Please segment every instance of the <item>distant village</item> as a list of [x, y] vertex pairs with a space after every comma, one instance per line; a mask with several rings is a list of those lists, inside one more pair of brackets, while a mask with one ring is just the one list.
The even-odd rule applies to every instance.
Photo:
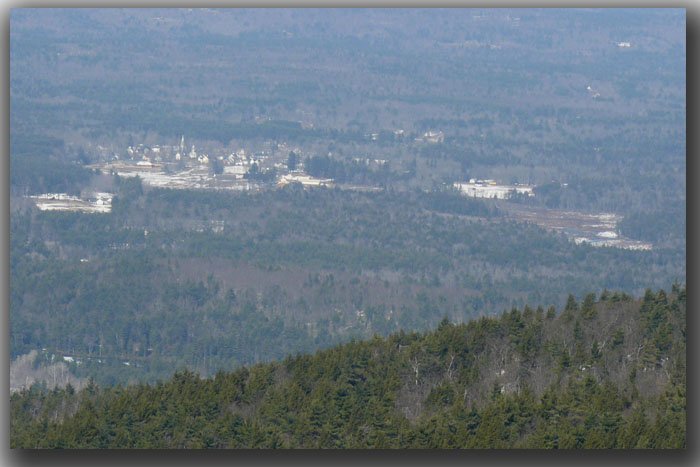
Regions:
[[[253, 191], [271, 187], [282, 187], [293, 184], [306, 188], [338, 186], [332, 178], [317, 178], [305, 172], [302, 149], [282, 143], [266, 143], [265, 149], [254, 151], [243, 149], [229, 150], [214, 154], [199, 149], [193, 144], [187, 144], [183, 134], [176, 145], [142, 144], [129, 145], [121, 156], [101, 146], [97, 146], [99, 162], [86, 166], [105, 174], [126, 177], [139, 177], [146, 186], [179, 189], [201, 189]], [[563, 232], [578, 245], [584, 243], [597, 247], [612, 247], [637, 250], [651, 250], [652, 244], [619, 237], [615, 227], [620, 218], [606, 214], [557, 213], [551, 212], [533, 215], [521, 209], [515, 217], [528, 222], [532, 222], [548, 229]], [[40, 211], [72, 211], [88, 213], [110, 213], [112, 193], [87, 191], [79, 197], [61, 193], [50, 193], [28, 196]], [[466, 197], [499, 200], [506, 200], [519, 197], [525, 199], [535, 196], [535, 186], [526, 184], [504, 184], [492, 179], [472, 178], [465, 182], [453, 182], [452, 189]], [[444, 132], [429, 130], [415, 140], [427, 144], [435, 144], [444, 142]], [[387, 160], [356, 156], [353, 161], [360, 164], [379, 166], [386, 164]], [[378, 190], [378, 187], [342, 185], [343, 189], [366, 191]], [[223, 225], [192, 226], [196, 230], [223, 231]], [[394, 136], [404, 137], [404, 130], [395, 130]], [[369, 134], [372, 141], [379, 135]]]
[[[257, 190], [265, 184], [272, 184], [280, 187], [292, 183], [298, 183], [304, 186], [333, 186], [333, 180], [315, 178], [304, 172], [303, 152], [298, 148], [289, 146], [285, 143], [270, 144], [268, 149], [255, 152], [241, 148], [237, 150], [215, 155], [202, 151], [198, 151], [194, 144], [187, 145], [183, 135], [178, 145], [157, 145], [149, 146], [141, 144], [127, 147], [127, 158], [122, 159], [116, 153], [103, 162], [88, 166], [107, 174], [116, 174], [123, 177], [139, 176], [147, 186], [188, 189]], [[290, 164], [290, 154], [294, 154], [294, 163]]]
[[[336, 185], [335, 180], [328, 178], [317, 178], [305, 172], [302, 149], [282, 143], [268, 143], [267, 149], [252, 151], [242, 148], [217, 154], [197, 149], [196, 144], [187, 144], [184, 134], [176, 145], [155, 145], [137, 144], [129, 145], [121, 155], [98, 145], [97, 152], [98, 162], [86, 166], [102, 173], [124, 177], [140, 177], [146, 186], [179, 189], [255, 190], [271, 186], [282, 187], [292, 184], [298, 184], [304, 187], [332, 187]], [[111, 212], [111, 193], [89, 193], [81, 198], [49, 193], [32, 197], [40, 210], [69, 210], [87, 212]], [[493, 180], [470, 179], [468, 183], [456, 182], [453, 187], [465, 196], [483, 198], [507, 199], [517, 194], [534, 196], [533, 187], [528, 185], [502, 185]], [[444, 132], [429, 130], [415, 140], [428, 144], [443, 143]], [[378, 167], [386, 164], [388, 160], [365, 157], [354, 157], [355, 163]], [[378, 187], [343, 186], [343, 188], [370, 191]], [[394, 136], [404, 137], [404, 130], [395, 130]], [[379, 135], [369, 134], [370, 138], [374, 139]]]
[[[157, 187], [189, 189], [257, 190], [270, 185], [281, 187], [295, 183], [305, 187], [333, 187], [336, 181], [329, 178], [316, 178], [305, 172], [303, 157], [304, 153], [299, 147], [292, 147], [284, 143], [265, 142], [265, 149], [253, 151], [242, 148], [214, 154], [199, 149], [193, 144], [188, 144], [183, 134], [178, 145], [153, 145], [139, 144], [129, 145], [123, 154], [110, 153], [105, 148], [98, 146], [100, 162], [87, 166], [103, 173], [129, 177], [139, 176], [146, 185]], [[431, 145], [444, 142], [444, 132], [429, 130], [415, 140]], [[352, 162], [377, 167], [387, 164], [387, 160], [366, 157], [355, 157]], [[347, 189], [371, 190], [377, 187], [365, 187], [343, 186]], [[394, 130], [394, 137], [401, 138], [405, 136], [404, 130]], [[379, 134], [367, 134], [370, 141], [377, 141]], [[290, 160], [293, 154], [293, 164]]]

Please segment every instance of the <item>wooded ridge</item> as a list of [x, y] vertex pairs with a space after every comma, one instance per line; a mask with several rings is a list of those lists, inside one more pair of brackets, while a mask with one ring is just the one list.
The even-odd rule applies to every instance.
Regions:
[[523, 308], [457, 325], [445, 320], [433, 331], [422, 334], [401, 332], [364, 341], [355, 341], [310, 355], [289, 356], [282, 361], [255, 365], [205, 379], [190, 371], [177, 372], [170, 380], [152, 385], [100, 387], [91, 382], [84, 390], [48, 389], [37, 384], [11, 396], [11, 448], [522, 448], [686, 448], [686, 288], [674, 285], [672, 293], [648, 291], [639, 301], [620, 293], [589, 294], [580, 304], [571, 295], [564, 310]]

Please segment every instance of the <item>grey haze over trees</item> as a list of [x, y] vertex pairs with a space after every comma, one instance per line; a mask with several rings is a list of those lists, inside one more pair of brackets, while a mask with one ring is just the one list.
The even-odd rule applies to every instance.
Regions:
[[[563, 307], [570, 292], [579, 298], [608, 289], [635, 295], [686, 280], [686, 58], [685, 10], [585, 9], [314, 10], [226, 9], [13, 9], [10, 20], [10, 187], [11, 357], [38, 351], [33, 366], [51, 365], [51, 354], [82, 357], [70, 370], [104, 384], [153, 381], [185, 366], [204, 374], [323, 348], [354, 338], [436, 327], [443, 317], [459, 322], [524, 304]], [[276, 150], [283, 154], [272, 169], [252, 162], [243, 180], [264, 189], [243, 193], [155, 189], [137, 180], [93, 172], [85, 164], [128, 159], [131, 146], [177, 145], [183, 136], [202, 150], [227, 154], [242, 150], [254, 157]], [[564, 236], [509, 219], [502, 204], [459, 197], [449, 187], [472, 178], [534, 185], [535, 196], [510, 200], [510, 205], [622, 215], [618, 233], [654, 243], [654, 251], [638, 252], [571, 244]], [[81, 194], [92, 190], [114, 192], [111, 214], [95, 215], [38, 211], [25, 196], [43, 193]], [[279, 175], [293, 170], [367, 190], [276, 188]], [[226, 167], [213, 157], [204, 169], [218, 177]]]

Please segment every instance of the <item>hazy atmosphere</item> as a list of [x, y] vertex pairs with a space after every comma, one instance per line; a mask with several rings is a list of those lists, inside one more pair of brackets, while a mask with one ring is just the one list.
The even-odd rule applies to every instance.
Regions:
[[686, 174], [686, 11], [677, 9], [16, 9], [10, 13], [10, 337], [11, 447], [16, 448], [136, 447], [187, 448], [685, 448]]

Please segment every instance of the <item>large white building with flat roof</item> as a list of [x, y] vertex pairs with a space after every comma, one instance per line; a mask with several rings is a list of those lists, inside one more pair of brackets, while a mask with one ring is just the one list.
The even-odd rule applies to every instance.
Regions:
[[478, 198], [486, 198], [507, 199], [516, 194], [522, 194], [528, 196], [534, 196], [533, 187], [528, 185], [500, 185], [492, 180], [478, 180], [472, 179], [466, 183], [455, 182], [453, 186], [466, 196]]

